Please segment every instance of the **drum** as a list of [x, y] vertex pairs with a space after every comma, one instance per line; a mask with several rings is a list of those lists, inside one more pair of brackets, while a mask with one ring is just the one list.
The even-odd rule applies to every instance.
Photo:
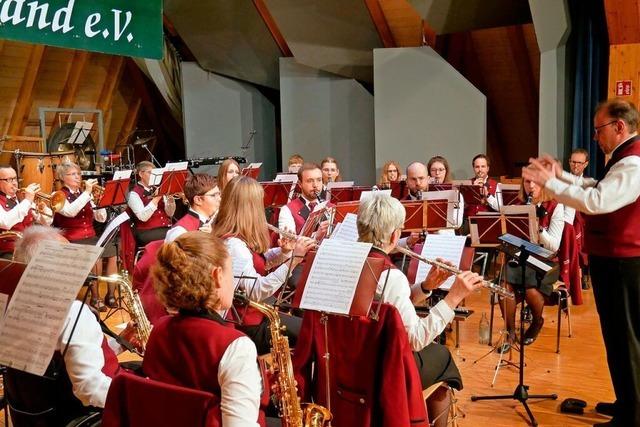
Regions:
[[72, 149], [71, 151], [60, 151], [51, 153], [53, 173], [54, 185], [56, 191], [62, 189], [62, 182], [57, 179], [56, 170], [57, 166], [64, 163], [76, 163], [77, 158], [75, 153]]
[[52, 165], [52, 159], [50, 155], [46, 153], [41, 153], [21, 152], [17, 160], [18, 168], [18, 173], [20, 181], [19, 187], [25, 187], [30, 184], [35, 183], [39, 184], [42, 192], [49, 193], [53, 190], [54, 177], [54, 173]]

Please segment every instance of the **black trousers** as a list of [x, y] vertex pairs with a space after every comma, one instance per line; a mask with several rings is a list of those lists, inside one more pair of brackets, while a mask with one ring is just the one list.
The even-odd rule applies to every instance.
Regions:
[[144, 246], [152, 241], [160, 240], [164, 240], [169, 227], [159, 227], [145, 230], [135, 230], [135, 237], [137, 242], [140, 246]]
[[616, 397], [616, 413], [613, 420], [616, 425], [640, 426], [640, 257], [628, 258], [616, 258], [589, 256], [589, 265], [595, 299], [605, 345], [609, 369]]

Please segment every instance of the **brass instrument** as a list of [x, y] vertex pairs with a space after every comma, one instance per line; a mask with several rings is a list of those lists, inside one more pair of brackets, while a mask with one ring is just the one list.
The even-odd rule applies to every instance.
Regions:
[[132, 321], [135, 323], [136, 335], [142, 346], [143, 352], [146, 347], [152, 327], [147, 317], [143, 307], [137, 290], [133, 290], [126, 271], [122, 271], [122, 275], [118, 274], [107, 276], [90, 276], [91, 279], [101, 280], [105, 282], [118, 284], [122, 298], [122, 300], [128, 311]]
[[[442, 269], [456, 275], [463, 272], [459, 269], [438, 261], [426, 258], [408, 249], [402, 247], [396, 246], [396, 250], [401, 253], [417, 260]], [[482, 280], [482, 286], [499, 295], [510, 299], [514, 299], [514, 294], [505, 288], [497, 284], [487, 280]]]
[[17, 240], [22, 238], [23, 236], [21, 232], [15, 231], [10, 230], [0, 231], [0, 240], [5, 239], [10, 239]]
[[242, 293], [236, 292], [234, 298], [256, 309], [266, 316], [269, 321], [269, 328], [271, 336], [271, 354], [273, 361], [273, 372], [278, 383], [272, 388], [277, 398], [277, 403], [283, 427], [321, 427], [330, 425], [332, 416], [328, 409], [320, 405], [309, 403], [301, 405], [297, 392], [297, 386], [294, 377], [288, 338], [281, 333], [286, 327], [281, 325], [280, 318], [276, 309], [269, 305], [250, 300]]
[[[42, 192], [36, 192], [34, 196], [34, 202], [36, 205], [36, 209], [41, 215], [50, 216], [52, 215], [48, 213], [42, 208], [42, 204], [43, 204], [51, 209], [52, 213], [59, 211], [65, 206], [66, 196], [63, 191], [56, 191], [49, 194]], [[26, 188], [20, 188], [17, 193], [17, 198], [22, 201], [26, 192]]]
[[[93, 202], [97, 205], [100, 201], [104, 194], [105, 190], [105, 188], [99, 185], [95, 184], [92, 188], [91, 193], [91, 197]], [[86, 181], [82, 181], [81, 183], [81, 187], [85, 189], [85, 185]]]

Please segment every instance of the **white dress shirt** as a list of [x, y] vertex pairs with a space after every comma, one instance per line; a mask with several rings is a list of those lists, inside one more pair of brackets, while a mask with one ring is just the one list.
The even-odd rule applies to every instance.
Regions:
[[413, 351], [418, 351], [432, 343], [437, 336], [445, 329], [446, 325], [452, 321], [455, 315], [453, 310], [443, 299], [431, 308], [428, 316], [421, 318], [416, 313], [414, 305], [417, 301], [416, 296], [422, 293], [419, 282], [411, 287], [406, 277], [399, 269], [390, 269], [387, 277], [387, 271], [383, 272], [378, 283], [377, 290], [382, 302], [391, 304], [397, 308], [408, 335], [409, 341]]
[[[100, 326], [94, 314], [79, 301], [74, 301], [69, 310], [55, 349], [62, 352], [69, 341], [69, 346], [64, 358], [67, 372], [71, 382], [74, 395], [86, 406], [93, 406], [103, 408], [106, 400], [107, 393], [112, 379], [102, 372], [105, 362], [102, 346], [103, 334]], [[78, 313], [80, 313], [80, 317], [72, 336], [68, 338]]]
[[[235, 237], [230, 237], [224, 241], [232, 259], [232, 263], [234, 276], [247, 276], [251, 279], [243, 279], [239, 281], [238, 289], [242, 289], [251, 300], [257, 301], [261, 301], [273, 295], [284, 283], [288, 270], [288, 263], [281, 264], [277, 269], [265, 276], [262, 276], [257, 273], [254, 266], [252, 253], [244, 241]], [[280, 248], [274, 248], [264, 253], [267, 266], [284, 262], [289, 257], [291, 253], [283, 253]], [[254, 285], [254, 278], [257, 278]]]
[[[165, 243], [173, 242], [175, 240], [181, 235], [187, 232], [185, 228], [179, 225], [175, 225], [170, 229], [168, 230], [165, 236]], [[198, 218], [201, 223], [206, 223], [211, 219], [192, 209], [189, 209], [189, 212], [196, 214]]]
[[222, 416], [222, 426], [229, 427], [258, 426], [259, 407], [262, 387], [261, 378], [256, 361], [257, 353], [255, 345], [247, 336], [236, 338], [226, 349], [220, 361], [218, 369], [218, 380], [221, 390], [221, 400], [220, 404]]
[[548, 228], [542, 230], [539, 234], [539, 243], [545, 248], [556, 253], [561, 243], [565, 220], [564, 206], [558, 202], [553, 212]]
[[613, 212], [636, 201], [640, 195], [640, 156], [626, 156], [614, 164], [603, 179], [599, 181], [591, 178], [578, 177], [564, 170], [560, 178], [553, 177], [546, 182], [545, 186], [555, 197], [560, 202], [579, 211], [589, 214], [604, 214]]
[[[127, 204], [131, 210], [140, 221], [144, 222], [148, 221], [157, 209], [156, 203], [152, 200], [145, 206], [139, 195], [136, 192], [132, 191], [128, 193]], [[176, 207], [175, 200], [171, 197], [163, 196], [164, 206], [164, 210], [167, 216], [171, 217], [174, 215]], [[141, 185], [146, 192], [152, 192], [150, 188]]]
[[73, 202], [69, 203], [68, 199], [66, 199], [63, 208], [56, 212], [64, 216], [72, 218], [78, 215], [87, 203], [90, 202], [93, 209], [94, 219], [99, 222], [105, 222], [107, 218], [107, 213], [105, 208], [95, 209], [95, 205], [91, 199], [91, 194], [83, 191]]
[[[278, 219], [278, 227], [282, 230], [288, 230], [296, 233], [296, 227], [292, 212], [287, 205], [281, 207]], [[301, 195], [300, 197], [304, 200], [306, 206], [311, 212], [311, 209], [309, 209], [309, 205], [311, 202]], [[315, 202], [317, 203], [317, 199]]]
[[0, 229], [8, 230], [25, 219], [32, 209], [35, 222], [45, 225], [51, 225], [52, 219], [51, 210], [47, 207], [44, 211], [51, 216], [42, 215], [38, 212], [35, 204], [26, 199], [22, 199], [15, 207], [8, 211], [6, 211], [2, 208], [0, 208]]

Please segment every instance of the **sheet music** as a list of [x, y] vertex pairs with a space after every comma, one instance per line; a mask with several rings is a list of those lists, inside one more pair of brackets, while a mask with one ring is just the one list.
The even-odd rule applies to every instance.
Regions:
[[332, 239], [335, 239], [352, 242], [357, 242], [359, 237], [357, 226], [357, 215], [352, 213], [347, 213], [344, 219], [334, 231], [331, 236]]
[[251, 163], [244, 169], [259, 169], [261, 167], [262, 163], [263, 162], [257, 162], [255, 163]]
[[[532, 256], [528, 256], [526, 262], [538, 268], [546, 273], [553, 269], [553, 265], [550, 265]], [[515, 253], [515, 257], [519, 257], [521, 252], [519, 251]]]
[[188, 166], [188, 161], [185, 161], [181, 162], [168, 162], [165, 166], [164, 171], [170, 172], [171, 171], [176, 171], [187, 170]]
[[133, 170], [124, 170], [120, 171], [115, 171], [112, 180], [119, 180], [128, 179], [131, 177], [132, 171]]
[[128, 212], [124, 211], [111, 221], [105, 229], [96, 244], [96, 246], [101, 248], [107, 238], [114, 229], [119, 226], [126, 221], [130, 219]]
[[515, 191], [519, 191], [520, 189], [520, 185], [518, 184], [510, 184], [500, 183], [500, 190]]
[[77, 121], [68, 140], [69, 143], [75, 144], [82, 145], [89, 134], [93, 126], [93, 122]]
[[[431, 259], [441, 258], [451, 262], [457, 267], [459, 267], [466, 240], [466, 236], [459, 236], [447, 234], [429, 234], [426, 239], [421, 255], [426, 258]], [[419, 261], [418, 269], [416, 275], [416, 283], [424, 281], [432, 267], [431, 265]], [[455, 276], [451, 276], [438, 288], [448, 290], [455, 280]]]
[[277, 174], [275, 178], [274, 177], [274, 182], [290, 182], [294, 183], [294, 184], [298, 182], [298, 178], [296, 174]]
[[151, 170], [151, 172], [149, 182], [149, 186], [157, 186], [161, 184], [163, 174], [165, 170], [164, 166], [163, 168], [155, 168]]
[[339, 188], [346, 188], [353, 187], [354, 185], [354, 181], [341, 181], [337, 182], [333, 181], [335, 182], [328, 182], [326, 185], [327, 192], [328, 191], [332, 190], [330, 189]]
[[6, 308], [8, 300], [9, 295], [2, 293], [0, 293], [0, 321], [4, 315]]
[[102, 249], [91, 246], [50, 241], [42, 241], [20, 280], [7, 309], [6, 314], [0, 323], [0, 364], [13, 367], [37, 375], [44, 375], [54, 351], [69, 308], [91, 269], [100, 255]]
[[358, 281], [367, 257], [373, 244], [359, 242], [355, 243], [332, 239], [325, 239], [320, 246], [310, 271], [300, 304], [300, 308], [342, 314], [348, 314], [353, 300]]
[[383, 190], [379, 190], [365, 191], [361, 192], [359, 201], [360, 200], [361, 202], [370, 198], [375, 194], [387, 194], [385, 195], [391, 196], [392, 189], [383, 189]]

